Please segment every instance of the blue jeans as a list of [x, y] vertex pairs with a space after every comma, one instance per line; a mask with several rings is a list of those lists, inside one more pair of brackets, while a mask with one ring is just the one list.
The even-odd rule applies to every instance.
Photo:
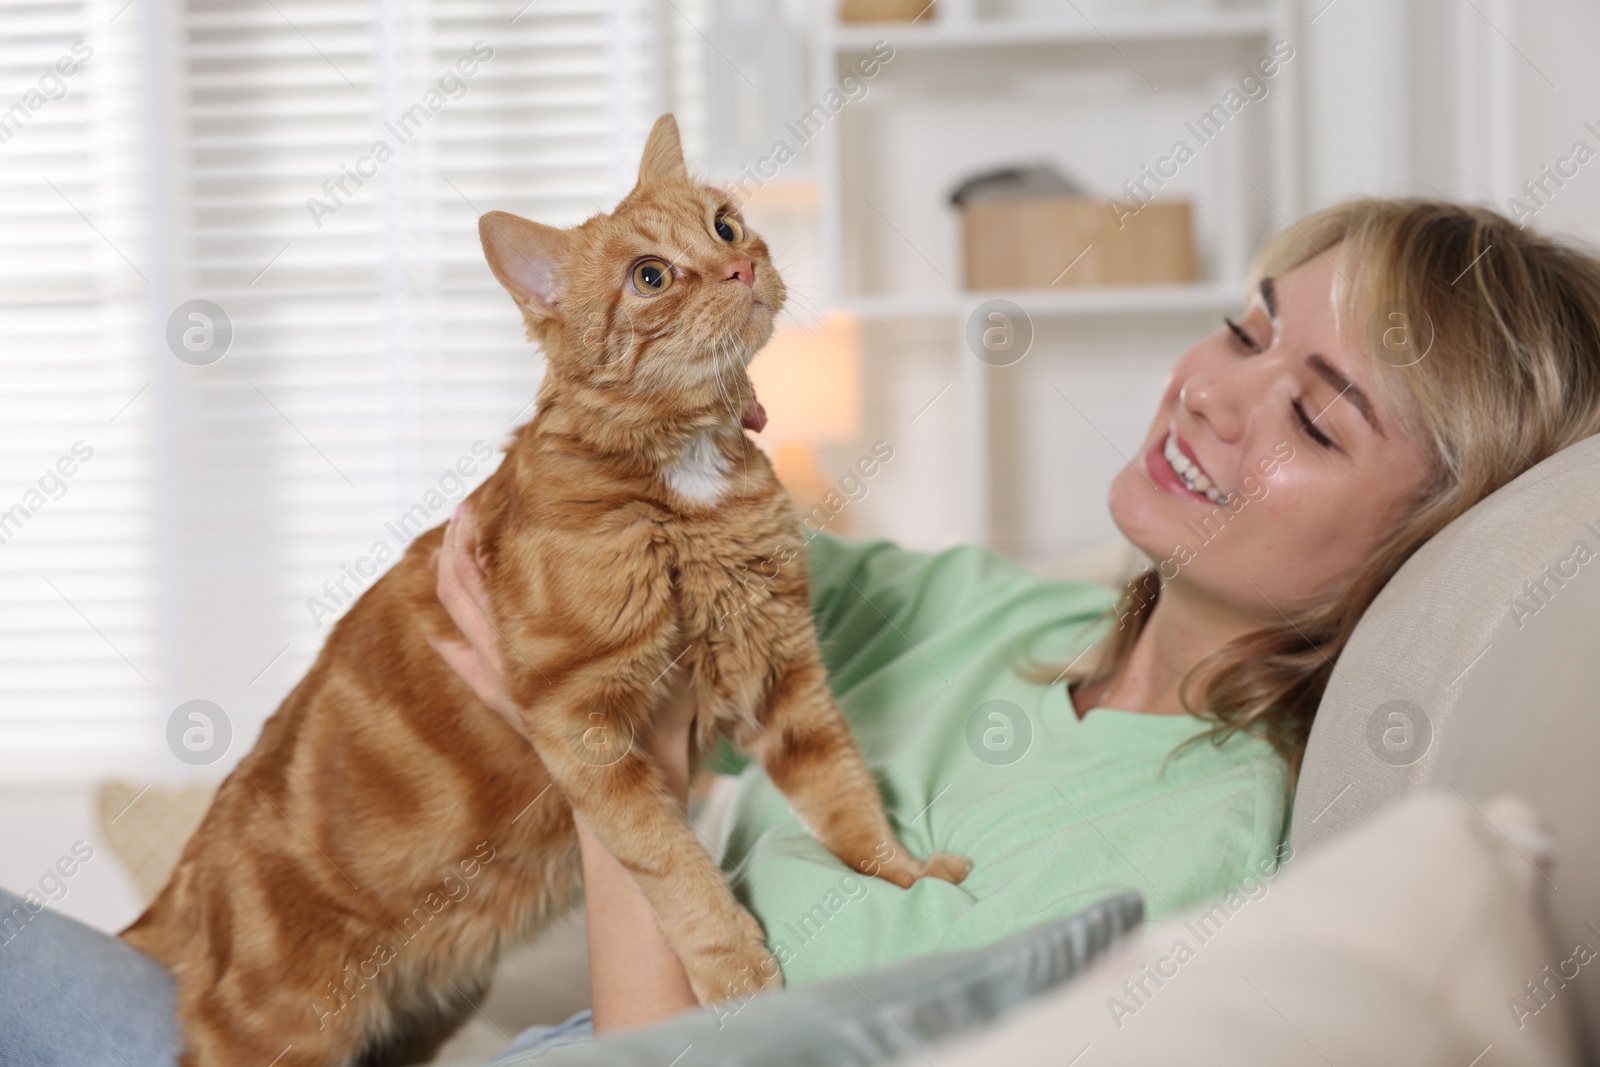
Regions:
[[[181, 1044], [173, 1010], [174, 988], [170, 975], [159, 965], [124, 942], [0, 889], [0, 1067], [173, 1067]], [[590, 1040], [593, 1034], [587, 1010], [554, 1027], [533, 1026], [519, 1034], [509, 1049], [492, 1062], [495, 1067], [555, 1048]]]

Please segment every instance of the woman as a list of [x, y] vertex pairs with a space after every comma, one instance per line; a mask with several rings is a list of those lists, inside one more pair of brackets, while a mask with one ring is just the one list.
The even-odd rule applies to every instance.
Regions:
[[[814, 607], [832, 683], [908, 848], [967, 854], [975, 867], [960, 887], [925, 879], [906, 891], [848, 872], [801, 828], [757, 769], [743, 773], [720, 851], [735, 888], [761, 921], [791, 985], [925, 952], [991, 942], [1131, 886], [1143, 892], [1152, 919], [1220, 894], [1279, 859], [1287, 797], [1332, 665], [1368, 603], [1409, 554], [1461, 512], [1548, 455], [1600, 429], [1600, 261], [1473, 207], [1415, 201], [1361, 200], [1311, 216], [1273, 239], [1258, 257], [1245, 310], [1178, 357], [1141, 449], [1113, 481], [1108, 502], [1118, 527], [1158, 564], [1117, 593], [1088, 584], [1044, 581], [971, 546], [930, 555], [819, 534], [807, 545]], [[169, 982], [137, 951], [44, 910], [0, 937], [0, 1062], [168, 1063], [175, 1043]], [[596, 1031], [640, 1025], [694, 1005], [683, 972], [626, 872], [580, 822]], [[484, 599], [471, 551], [472, 515], [455, 519], [440, 554], [440, 595], [468, 640], [439, 650], [487, 703], [519, 725], [499, 679], [496, 638], [472, 603]], [[679, 799], [687, 797], [692, 706], [676, 683], [646, 743]], [[517, 1039], [523, 1053], [589, 1037], [590, 1017], [584, 1012], [557, 1029], [535, 1028]], [[11, 916], [20, 902], [0, 892], [0, 912]]]
[[[1477, 208], [1419, 201], [1360, 200], [1316, 214], [1274, 238], [1257, 258], [1245, 310], [1178, 358], [1141, 449], [1113, 480], [1108, 501], [1117, 526], [1156, 563], [1115, 595], [1078, 584], [1042, 582], [974, 547], [928, 555], [819, 535], [808, 544], [814, 605], [832, 682], [909, 848], [956, 851], [975, 863], [963, 886], [865, 887], [807, 837], [757, 770], [743, 776], [722, 861], [764, 928], [791, 984], [924, 952], [991, 941], [1130, 885], [1144, 891], [1152, 918], [1225, 892], [1279, 851], [1288, 793], [1334, 661], [1368, 604], [1409, 554], [1468, 507], [1546, 456], [1600, 429], [1600, 262]], [[633, 882], [580, 821], [591, 952], [594, 1030], [639, 1025], [695, 1005], [682, 971]], [[500, 684], [496, 637], [473, 602], [485, 603], [472, 554], [472, 515], [456, 517], [441, 552], [439, 595], [469, 641], [439, 650], [485, 701], [516, 725], [517, 711]], [[687, 796], [690, 706], [680, 689], [667, 699], [648, 746], [681, 801]], [[1013, 664], [1044, 649], [1069, 660], [1055, 667]], [[581, 1015], [559, 1029], [560, 1041], [588, 1033]], [[518, 1044], [535, 1050], [548, 1035], [530, 1031]]]

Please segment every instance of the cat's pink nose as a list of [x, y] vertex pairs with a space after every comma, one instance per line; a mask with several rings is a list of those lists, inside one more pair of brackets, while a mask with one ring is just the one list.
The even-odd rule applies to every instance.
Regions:
[[723, 280], [727, 281], [736, 280], [748, 287], [753, 288], [754, 271], [752, 261], [747, 257], [742, 257], [731, 265], [728, 269], [728, 273]]

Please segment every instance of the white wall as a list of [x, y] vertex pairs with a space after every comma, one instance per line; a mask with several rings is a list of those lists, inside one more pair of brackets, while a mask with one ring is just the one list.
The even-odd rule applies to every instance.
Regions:
[[[1600, 154], [1600, 133], [1584, 128], [1589, 121], [1600, 131], [1600, 67], [1594, 60], [1600, 41], [1600, 7], [1584, 0], [1335, 0], [1313, 24], [1309, 21], [1327, 0], [1306, 0], [1302, 39], [1308, 55], [1305, 103], [1307, 205], [1315, 207], [1360, 194], [1444, 196], [1485, 203], [1509, 214], [1508, 198], [1521, 195], [1522, 182], [1540, 177], [1542, 165], [1553, 165], [1581, 139]], [[1534, 218], [1534, 227], [1600, 243], [1600, 162], [1597, 158], [1555, 192]]]

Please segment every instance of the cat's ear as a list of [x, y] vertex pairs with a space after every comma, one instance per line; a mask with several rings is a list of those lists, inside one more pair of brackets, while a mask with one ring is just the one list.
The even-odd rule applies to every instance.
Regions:
[[556, 314], [559, 300], [555, 279], [567, 256], [570, 240], [569, 231], [536, 223], [505, 212], [493, 211], [480, 217], [480, 236], [486, 259], [494, 275], [512, 296], [518, 305], [537, 317], [547, 317]]
[[683, 156], [677, 123], [670, 112], [659, 117], [648, 136], [640, 166], [638, 181], [640, 185], [688, 181], [689, 177]]

